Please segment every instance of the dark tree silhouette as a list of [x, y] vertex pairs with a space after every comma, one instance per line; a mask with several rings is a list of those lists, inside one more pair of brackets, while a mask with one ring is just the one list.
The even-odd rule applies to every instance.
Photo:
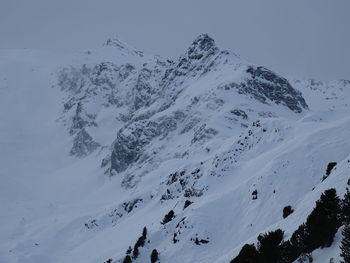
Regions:
[[232, 262], [229, 263], [258, 263], [259, 261], [259, 254], [254, 244], [245, 244], [242, 248], [240, 252], [237, 257], [230, 261]]
[[279, 260], [276, 262], [281, 263], [288, 263], [293, 262], [298, 258], [300, 254], [296, 249], [291, 243], [289, 240], [284, 242], [279, 246], [280, 253], [279, 251], [280, 255]]
[[281, 229], [277, 229], [279, 230], [269, 232], [265, 234], [260, 234], [257, 238], [259, 242], [258, 247], [259, 257], [261, 262], [267, 262], [272, 263], [277, 262], [277, 261], [280, 257], [280, 251], [279, 246], [283, 238], [284, 233]]
[[350, 193], [348, 188], [346, 188], [346, 192], [344, 196], [344, 198], [342, 202], [342, 220], [344, 224], [350, 224]]
[[[241, 250], [238, 256], [231, 261], [231, 263], [291, 263], [298, 259], [304, 260], [312, 260], [311, 253], [314, 249], [327, 247], [331, 245], [337, 231], [343, 222], [349, 222], [350, 214], [350, 194], [348, 189], [342, 204], [336, 193], [336, 190], [332, 188], [325, 191], [317, 202], [315, 207], [308, 217], [305, 223], [299, 226], [288, 241], [283, 241], [283, 231], [279, 229], [265, 234], [258, 235], [258, 249], [253, 245], [246, 244]], [[342, 252], [342, 256], [344, 259], [344, 263], [350, 263], [350, 227], [347, 226], [343, 231]]]
[[327, 190], [321, 195], [320, 200], [316, 201], [316, 206], [307, 219], [306, 224], [307, 234], [305, 240], [306, 250], [302, 252], [310, 253], [317, 248], [322, 247], [320, 248], [328, 247], [332, 244], [334, 236], [341, 223], [340, 218], [340, 200], [336, 193], [336, 191], [334, 188]]
[[343, 260], [342, 259], [342, 263], [350, 263], [350, 225], [347, 224], [342, 231], [343, 238], [342, 239], [340, 249], [341, 247], [341, 254], [340, 254]]
[[307, 233], [307, 229], [305, 224], [303, 224], [298, 227], [298, 228], [292, 235], [290, 242], [292, 246], [292, 250], [293, 250], [290, 254], [294, 255], [293, 259], [295, 259], [299, 257], [299, 255], [305, 251], [306, 251], [306, 243]]
[[126, 257], [124, 259], [123, 263], [131, 263], [132, 261], [131, 257], [129, 256], [131, 255], [126, 255]]
[[147, 229], [145, 226], [143, 229], [142, 235], [146, 240], [147, 236]]
[[132, 253], [132, 249], [130, 245], [126, 252], [127, 255], [130, 255]]
[[159, 259], [159, 254], [157, 250], [155, 249], [153, 249], [150, 257], [151, 261], [151, 263], [156, 263]]

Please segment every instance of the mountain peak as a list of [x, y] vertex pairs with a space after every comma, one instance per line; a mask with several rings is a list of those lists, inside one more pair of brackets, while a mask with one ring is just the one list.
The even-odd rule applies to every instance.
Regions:
[[216, 44], [214, 39], [212, 38], [207, 34], [201, 34], [193, 41], [188, 50], [188, 57], [192, 59], [199, 59], [203, 57], [204, 55], [208, 55], [216, 53], [219, 49]]
[[127, 48], [127, 44], [126, 44], [120, 40], [116, 37], [112, 38], [110, 38], [106, 41], [105, 45], [108, 46], [113, 46], [117, 47], [121, 49], [123, 49]]
[[104, 45], [105, 46], [114, 47], [120, 50], [128, 51], [126, 52], [132, 54], [136, 55], [135, 54], [139, 56], [143, 56], [143, 52], [131, 46], [123, 41], [122, 41], [117, 37], [112, 37], [114, 38], [109, 38]]
[[215, 46], [215, 40], [207, 34], [205, 32], [204, 34], [200, 34], [193, 42], [193, 44], [199, 43], [200, 44], [210, 44], [211, 46]]

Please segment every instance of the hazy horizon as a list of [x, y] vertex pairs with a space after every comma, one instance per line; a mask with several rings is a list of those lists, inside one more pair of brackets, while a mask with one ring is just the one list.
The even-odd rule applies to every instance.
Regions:
[[325, 0], [298, 0], [287, 2], [276, 0], [238, 0], [234, 1], [224, 0], [215, 1], [205, 0], [194, 0], [190, 2], [185, 0], [172, 1], [150, 0], [146, 1], [88, 0], [62, 1], [36, 0], [27, 1], [19, 0], [0, 0], [0, 49], [22, 48], [65, 51], [82, 50], [99, 46], [109, 38], [118, 36], [124, 41], [146, 52], [172, 58], [178, 57], [199, 34], [206, 33], [215, 39], [219, 46], [232, 51], [253, 62], [270, 68], [285, 75], [299, 77], [309, 77], [325, 80], [340, 79], [338, 78], [350, 79], [350, 36], [349, 32], [350, 18], [348, 14], [350, 7], [350, 1], [346, 0], [329, 1]]

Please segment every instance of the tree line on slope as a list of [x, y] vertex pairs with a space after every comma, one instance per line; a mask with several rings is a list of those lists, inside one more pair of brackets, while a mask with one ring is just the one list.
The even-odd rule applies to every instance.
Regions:
[[247, 244], [243, 246], [238, 256], [231, 261], [231, 263], [291, 263], [299, 258], [309, 259], [312, 262], [311, 252], [318, 248], [323, 248], [331, 246], [335, 235], [339, 228], [344, 224], [342, 246], [341, 246], [343, 262], [350, 263], [350, 194], [348, 190], [342, 201], [338, 196], [335, 189], [333, 188], [325, 191], [321, 196], [312, 212], [308, 216], [306, 222], [299, 226], [297, 230], [294, 232], [289, 240], [283, 241], [284, 232], [280, 229], [263, 234], [260, 234], [257, 238], [258, 242], [257, 247], [253, 244]]
[[[136, 242], [133, 249], [130, 246], [128, 249], [126, 253], [126, 255], [123, 261], [123, 263], [132, 263], [132, 261], [137, 259], [139, 256], [139, 249], [140, 247], [144, 247], [145, 244], [147, 239], [147, 232], [148, 232], [146, 227], [144, 227], [141, 235]], [[153, 249], [150, 256], [150, 262], [152, 263], [156, 263], [158, 260], [159, 262], [159, 254], [157, 250], [155, 249]]]

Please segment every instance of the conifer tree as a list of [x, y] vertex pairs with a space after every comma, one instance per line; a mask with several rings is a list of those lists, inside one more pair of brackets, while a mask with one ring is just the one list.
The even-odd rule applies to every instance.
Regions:
[[123, 263], [131, 263], [132, 261], [131, 257], [129, 256], [131, 255], [126, 255], [126, 257], [124, 259]]
[[343, 260], [340, 262], [345, 263], [350, 263], [350, 225], [348, 224], [347, 224], [342, 231], [343, 238], [342, 239], [340, 249], [341, 247], [341, 254], [340, 254]]
[[146, 240], [147, 234], [147, 229], [145, 226], [143, 229], [142, 235]]
[[283, 243], [279, 246], [279, 259], [276, 261], [279, 263], [288, 263], [293, 262], [298, 258], [300, 254], [297, 249], [298, 248], [294, 247], [290, 241], [289, 239], [288, 241], [281, 242]]
[[157, 250], [155, 249], [154, 248], [152, 252], [151, 253], [151, 257], [150, 255], [151, 261], [151, 263], [156, 263], [159, 259], [159, 254]]
[[290, 240], [292, 246], [295, 251], [296, 258], [295, 259], [299, 257], [299, 255], [305, 251], [306, 251], [306, 243], [307, 233], [307, 229], [305, 224], [303, 224], [298, 227], [298, 228], [292, 235], [291, 239]]
[[280, 229], [275, 230], [277, 231], [272, 231], [265, 234], [260, 234], [258, 237], [259, 244], [258, 247], [259, 257], [261, 262], [266, 262], [273, 263], [277, 262], [280, 257], [280, 251], [279, 246], [283, 238], [284, 232]]
[[137, 259], [137, 258], [139, 255], [139, 247], [135, 244], [133, 251], [133, 256], [132, 257], [133, 259]]
[[332, 244], [334, 236], [341, 223], [340, 218], [340, 200], [336, 193], [336, 190], [333, 188], [327, 190], [321, 195], [320, 199], [316, 203], [316, 207], [307, 218], [306, 225], [307, 233], [305, 242], [306, 250], [302, 252], [310, 253], [315, 249], [321, 247], [321, 248], [328, 247]]
[[344, 198], [342, 202], [342, 220], [344, 224], [350, 224], [350, 193], [348, 188], [346, 188], [346, 192], [344, 196]]
[[256, 263], [260, 262], [259, 259], [259, 254], [254, 244], [245, 244], [242, 248], [240, 252], [237, 257], [230, 261], [232, 262], [229, 263]]
[[132, 253], [132, 249], [130, 245], [126, 252], [127, 255], [130, 255]]

